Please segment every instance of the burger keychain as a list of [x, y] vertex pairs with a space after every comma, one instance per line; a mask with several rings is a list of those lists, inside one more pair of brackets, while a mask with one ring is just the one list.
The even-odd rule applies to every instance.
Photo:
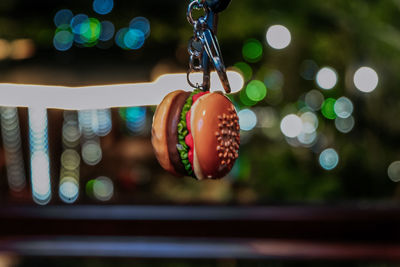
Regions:
[[[195, 89], [191, 92], [180, 90], [169, 93], [158, 106], [153, 117], [152, 134], [152, 142], [156, 157], [163, 168], [176, 176], [191, 176], [199, 180], [208, 179], [218, 179], [228, 174], [238, 156], [240, 140], [238, 117], [234, 106], [228, 98], [221, 92], [209, 92], [210, 80], [209, 62], [211, 61], [221, 81], [226, 93], [230, 93], [230, 87], [218, 42], [215, 35], [217, 20], [217, 13], [226, 8], [230, 1], [206, 0], [195, 0], [189, 4], [187, 12], [188, 21], [194, 28], [194, 35], [189, 42], [188, 49], [190, 57], [187, 75], [188, 84]], [[193, 84], [190, 79], [190, 75], [194, 72], [203, 72], [203, 84]], [[195, 21], [192, 16], [193, 9], [203, 9], [205, 14]]]

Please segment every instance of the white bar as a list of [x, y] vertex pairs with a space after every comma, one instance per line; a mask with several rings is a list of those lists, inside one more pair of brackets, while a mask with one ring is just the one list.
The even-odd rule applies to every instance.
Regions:
[[[167, 93], [180, 89], [189, 91], [193, 89], [188, 85], [185, 72], [176, 74], [168, 74], [160, 76], [156, 81], [148, 83], [138, 83], [75, 87], [39, 85], [15, 84], [0, 84], [0, 106], [17, 107], [35, 107], [71, 110], [99, 109], [119, 107], [158, 105]], [[227, 74], [232, 88], [232, 93], [236, 93], [242, 89], [244, 82], [242, 76], [237, 72], [228, 70]], [[211, 91], [223, 91], [223, 87], [217, 75], [214, 71], [211, 75]], [[196, 80], [202, 79], [200, 73], [191, 74], [191, 79]]]

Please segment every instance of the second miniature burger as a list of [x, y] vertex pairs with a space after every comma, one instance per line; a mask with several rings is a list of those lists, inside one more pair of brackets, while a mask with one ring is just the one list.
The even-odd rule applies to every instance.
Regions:
[[205, 179], [216, 179], [225, 176], [232, 168], [235, 161], [238, 157], [239, 144], [240, 142], [238, 117], [235, 108], [229, 99], [220, 93], [215, 93], [203, 92], [199, 90], [192, 92], [187, 92], [179, 90], [170, 93], [166, 96], [157, 108], [153, 118], [152, 135], [152, 142], [156, 156], [162, 167], [168, 171], [178, 176], [192, 176], [200, 180]]

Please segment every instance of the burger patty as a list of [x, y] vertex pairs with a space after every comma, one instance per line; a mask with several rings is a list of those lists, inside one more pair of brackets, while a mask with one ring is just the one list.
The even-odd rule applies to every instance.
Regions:
[[189, 92], [184, 92], [178, 95], [177, 95], [173, 102], [174, 102], [173, 106], [170, 111], [168, 117], [168, 122], [169, 127], [167, 129], [167, 142], [169, 158], [177, 173], [186, 174], [188, 173], [185, 169], [180, 157], [179, 152], [177, 148], [177, 144], [179, 144], [178, 133], [177, 128], [181, 118], [180, 119], [183, 106], [191, 93]]

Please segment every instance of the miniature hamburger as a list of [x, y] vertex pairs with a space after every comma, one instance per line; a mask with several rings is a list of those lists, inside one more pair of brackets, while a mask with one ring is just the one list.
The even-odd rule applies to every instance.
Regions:
[[199, 90], [192, 92], [187, 92], [180, 90], [169, 93], [157, 108], [153, 118], [152, 135], [152, 142], [155, 154], [161, 166], [166, 170], [178, 176], [191, 176], [200, 180], [205, 179], [216, 179], [225, 176], [231, 169], [235, 161], [238, 157], [238, 152], [240, 140], [238, 118], [235, 108], [229, 99], [220, 93], [203, 92]]

